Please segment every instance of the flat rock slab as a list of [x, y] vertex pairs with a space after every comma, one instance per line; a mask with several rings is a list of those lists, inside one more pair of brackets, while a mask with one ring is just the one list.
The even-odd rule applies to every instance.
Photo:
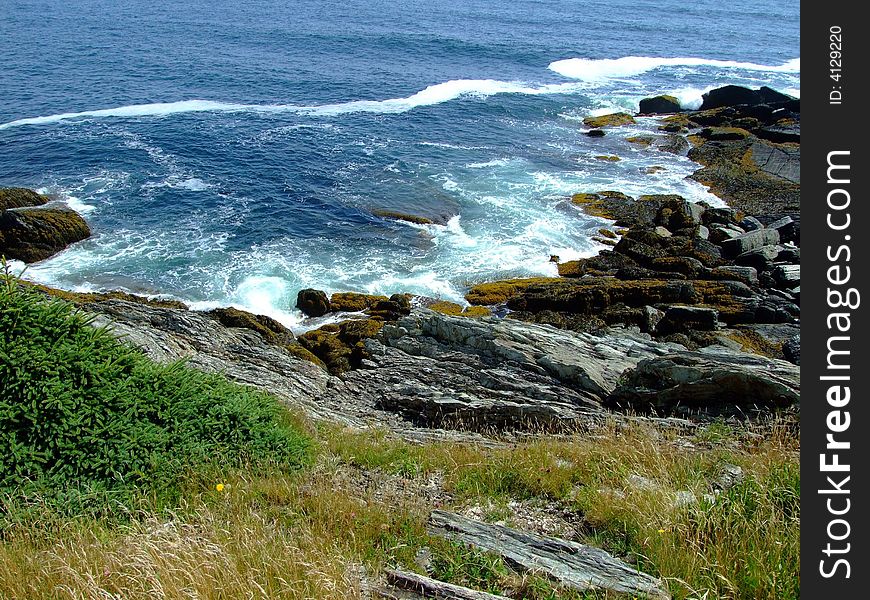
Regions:
[[637, 570], [625, 562], [615, 558], [604, 550], [556, 538], [542, 536], [500, 525], [488, 524], [445, 511], [436, 510], [430, 515], [430, 534], [457, 540], [483, 550], [499, 554], [511, 567], [521, 571], [529, 571], [544, 575], [564, 586], [580, 591], [600, 589], [629, 594], [641, 594], [648, 598], [667, 599], [671, 595], [664, 589], [662, 581]]
[[507, 597], [483, 592], [460, 586], [443, 582], [421, 575], [401, 570], [387, 570], [385, 574], [388, 582], [392, 587], [378, 592], [380, 596], [396, 600], [410, 600], [420, 598], [436, 598], [442, 600], [507, 600]]

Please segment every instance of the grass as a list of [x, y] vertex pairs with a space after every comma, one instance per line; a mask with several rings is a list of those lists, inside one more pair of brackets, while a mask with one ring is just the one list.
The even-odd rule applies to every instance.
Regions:
[[[69, 391], [55, 381], [69, 365], [80, 365], [80, 381], [101, 386], [113, 380], [111, 367], [103, 377], [92, 377], [115, 356], [125, 357], [125, 377], [137, 377], [135, 386], [121, 387], [145, 406], [103, 413], [121, 432], [100, 448], [116, 448], [138, 427], [157, 427], [147, 407], [153, 397], [174, 398], [188, 408], [177, 413], [203, 415], [216, 406], [215, 421], [235, 423], [231, 429], [177, 426], [159, 445], [132, 445], [150, 451], [141, 477], [122, 478], [88, 467], [90, 458], [57, 454], [40, 469], [25, 460], [33, 485], [14, 480], [4, 457], [0, 498], [0, 598], [367, 598], [384, 568], [397, 566], [420, 572], [417, 557], [424, 548], [431, 556], [430, 574], [447, 581], [529, 600], [620, 598], [613, 594], [565, 590], [534, 574], [513, 572], [500, 558], [428, 535], [425, 522], [432, 508], [445, 508], [520, 527], [569, 526], [584, 543], [599, 545], [665, 581], [675, 598], [798, 598], [799, 494], [798, 439], [793, 427], [775, 423], [755, 427], [722, 421], [689, 431], [661, 428], [647, 422], [605, 424], [591, 430], [562, 436], [539, 436], [482, 444], [453, 442], [412, 444], [380, 430], [355, 430], [306, 420], [277, 407], [269, 398], [176, 365], [161, 368], [92, 329], [86, 319], [58, 300], [48, 301], [6, 285], [0, 305], [0, 387], [25, 378], [43, 383], [26, 389]], [[87, 341], [90, 355], [76, 362], [70, 351], [32, 355], [42, 338], [54, 351]], [[61, 336], [20, 332], [32, 320], [66, 324]], [[724, 468], [740, 466], [744, 476], [728, 489], [716, 490]], [[72, 489], [95, 494], [101, 510], [66, 501]], [[21, 423], [8, 417], [15, 404], [4, 394], [4, 432]], [[83, 403], [56, 418], [62, 424], [82, 413]], [[172, 391], [179, 380], [199, 382], [178, 395]], [[28, 341], [29, 361], [19, 362], [22, 338]]]

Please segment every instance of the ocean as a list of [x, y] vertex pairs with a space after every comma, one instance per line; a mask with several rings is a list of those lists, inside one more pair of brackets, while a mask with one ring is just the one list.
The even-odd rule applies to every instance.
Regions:
[[[25, 186], [56, 196], [85, 216], [95, 235], [60, 254], [26, 269], [25, 278], [59, 287], [84, 291], [113, 289], [172, 296], [201, 309], [231, 305], [274, 317], [298, 331], [315, 325], [294, 308], [297, 290], [312, 287], [328, 292], [411, 293], [461, 302], [468, 285], [498, 278], [557, 274], [552, 254], [566, 260], [594, 254], [603, 247], [592, 238], [605, 221], [584, 215], [570, 201], [571, 193], [617, 190], [631, 195], [669, 193], [720, 204], [702, 185], [685, 178], [698, 167], [686, 158], [629, 143], [625, 138], [656, 131], [657, 122], [649, 117], [595, 139], [584, 135], [583, 117], [617, 111], [636, 112], [641, 98], [662, 93], [676, 95], [686, 107], [698, 107], [703, 91], [726, 84], [770, 87], [800, 96], [799, 3], [769, 0], [728, 2], [515, 0], [506, 4], [481, 0], [376, 1], [181, 0], [169, 3], [105, 0], [2, 0], [0, 26], [0, 186]], [[434, 224], [418, 225], [376, 217], [378, 209], [428, 217]]]

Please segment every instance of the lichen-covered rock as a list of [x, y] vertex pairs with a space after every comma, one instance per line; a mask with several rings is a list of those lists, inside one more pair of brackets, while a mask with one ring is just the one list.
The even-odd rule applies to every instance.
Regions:
[[[11, 208], [0, 213], [0, 255], [28, 263], [45, 260], [72, 244], [90, 237], [90, 229], [85, 221], [77, 212], [64, 208], [56, 208], [38, 207], [36, 208]], [[18, 197], [13, 195], [11, 201], [15, 201]]]
[[362, 340], [375, 336], [384, 325], [384, 320], [366, 319], [356, 319], [342, 322], [336, 327], [325, 327], [305, 333], [298, 338], [299, 344], [321, 360], [330, 373], [337, 375], [348, 371], [359, 366], [363, 360], [369, 357]]
[[43, 205], [49, 202], [49, 198], [27, 188], [0, 188], [0, 212], [12, 208], [34, 207]]
[[435, 223], [432, 219], [422, 216], [403, 213], [395, 211], [377, 209], [372, 211], [373, 215], [386, 219], [407, 222], [409, 223], [425, 225]]
[[352, 292], [342, 292], [333, 294], [330, 299], [330, 307], [332, 312], [360, 312], [374, 307], [380, 302], [390, 300], [386, 296], [365, 294]]
[[330, 302], [324, 291], [308, 288], [299, 291], [297, 295], [296, 307], [306, 315], [312, 317], [320, 317], [330, 311]]
[[265, 315], [258, 315], [231, 307], [212, 309], [207, 314], [218, 320], [222, 324], [227, 327], [235, 327], [249, 329], [258, 333], [269, 343], [278, 344], [288, 344], [295, 341], [295, 335], [290, 330], [274, 319]]
[[635, 123], [635, 119], [627, 113], [619, 112], [610, 114], [592, 117], [588, 117], [584, 118], [583, 123], [588, 127], [597, 129], [605, 127], [611, 127], [631, 124]]

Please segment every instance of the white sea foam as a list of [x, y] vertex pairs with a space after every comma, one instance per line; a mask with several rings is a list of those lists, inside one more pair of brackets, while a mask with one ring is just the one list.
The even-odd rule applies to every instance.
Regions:
[[0, 130], [25, 125], [46, 125], [66, 121], [108, 118], [162, 117], [171, 115], [198, 112], [230, 112], [295, 113], [312, 116], [327, 117], [363, 112], [385, 114], [398, 114], [420, 107], [434, 105], [466, 97], [483, 98], [499, 94], [520, 94], [535, 95], [569, 93], [578, 89], [575, 84], [555, 84], [532, 86], [524, 83], [487, 79], [483, 80], [452, 80], [430, 86], [410, 96], [380, 100], [355, 100], [349, 102], [310, 106], [286, 104], [252, 104], [226, 103], [203, 100], [192, 100], [123, 106], [114, 108], [62, 113], [52, 115], [20, 119], [0, 124]]
[[764, 65], [748, 62], [715, 60], [687, 57], [659, 58], [653, 57], [631, 56], [614, 59], [596, 59], [574, 58], [552, 62], [548, 68], [557, 73], [569, 78], [590, 82], [596, 82], [604, 80], [633, 77], [660, 67], [697, 66], [707, 66], [721, 68], [780, 73], [800, 73], [800, 59], [796, 58], [779, 65]]

